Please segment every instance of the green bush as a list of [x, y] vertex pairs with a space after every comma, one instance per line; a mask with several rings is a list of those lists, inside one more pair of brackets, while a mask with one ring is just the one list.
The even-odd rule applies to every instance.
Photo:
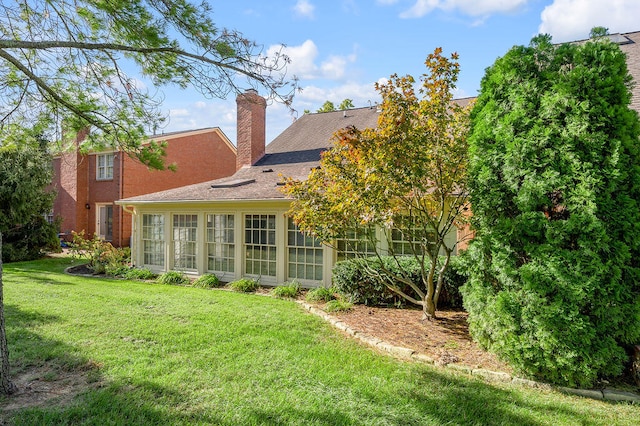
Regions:
[[276, 287], [271, 290], [271, 294], [276, 297], [283, 298], [293, 298], [297, 297], [300, 293], [301, 286], [298, 282], [295, 281]]
[[113, 276], [118, 276], [123, 272], [124, 268], [128, 268], [131, 254], [130, 248], [126, 247], [122, 248], [115, 248], [108, 242], [101, 239], [96, 234], [90, 239], [85, 238], [85, 233], [82, 231], [78, 233], [72, 231], [73, 240], [69, 245], [71, 255], [76, 258], [85, 258], [89, 260], [88, 267], [96, 274], [105, 274]]
[[124, 278], [132, 280], [152, 280], [156, 279], [158, 275], [150, 270], [146, 268], [130, 268], [122, 275]]
[[526, 47], [517, 45], [488, 69], [471, 116], [469, 183], [475, 238], [469, 246], [470, 278], [462, 289], [472, 338], [510, 363], [519, 374], [561, 385], [591, 387], [601, 378], [621, 375], [628, 362], [628, 347], [640, 343], [640, 124], [637, 112], [628, 107], [632, 96], [625, 54], [605, 38], [578, 44], [552, 44], [549, 36], [538, 36]]
[[327, 312], [347, 311], [351, 309], [353, 305], [353, 303], [344, 300], [338, 299], [328, 301], [323, 309]]
[[180, 285], [189, 285], [191, 281], [190, 281], [189, 277], [182, 273], [178, 271], [169, 271], [160, 275], [157, 282], [161, 284]]
[[[394, 276], [403, 276], [422, 288], [421, 273], [419, 262], [412, 256], [399, 257], [395, 259], [389, 255], [381, 257], [358, 258], [337, 262], [333, 269], [333, 285], [338, 292], [345, 295], [352, 303], [374, 306], [403, 305], [407, 302], [388, 288], [384, 282], [395, 283]], [[458, 288], [466, 282], [466, 277], [462, 272], [462, 264], [456, 256], [452, 256], [447, 270], [445, 274], [443, 285], [437, 307], [443, 307], [462, 308], [462, 299]], [[404, 293], [411, 294], [414, 292], [408, 284], [398, 284]], [[440, 261], [444, 260], [443, 256]]]
[[243, 292], [247, 293], [254, 292], [259, 288], [259, 282], [256, 280], [248, 278], [243, 278], [229, 283], [229, 287], [233, 290], [239, 292]]
[[306, 300], [312, 302], [327, 302], [336, 299], [336, 289], [333, 287], [319, 287], [308, 291], [306, 295]]
[[214, 288], [223, 286], [220, 280], [215, 274], [205, 274], [196, 279], [193, 283], [193, 287], [202, 288]]
[[32, 260], [36, 259], [42, 256], [44, 251], [53, 252], [61, 252], [60, 241], [57, 236], [59, 223], [50, 224], [41, 216], [35, 216], [29, 223], [6, 230], [3, 234], [2, 249], [2, 262], [12, 262]]

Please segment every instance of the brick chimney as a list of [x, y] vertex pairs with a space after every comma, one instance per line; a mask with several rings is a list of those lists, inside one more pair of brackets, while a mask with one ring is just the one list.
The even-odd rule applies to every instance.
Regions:
[[249, 166], [253, 165], [265, 155], [265, 132], [266, 110], [266, 100], [262, 97], [254, 89], [250, 89], [238, 95], [236, 100], [237, 104], [237, 155], [236, 170], [244, 166]]

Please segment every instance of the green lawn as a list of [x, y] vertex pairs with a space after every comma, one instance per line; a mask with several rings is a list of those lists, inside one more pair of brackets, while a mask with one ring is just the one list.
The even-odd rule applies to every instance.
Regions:
[[50, 259], [5, 265], [4, 281], [6, 318], [13, 375], [17, 376], [32, 369], [46, 367], [48, 381], [82, 371], [87, 389], [66, 404], [6, 411], [8, 400], [0, 401], [0, 424], [122, 424], [321, 425], [459, 425], [620, 424], [637, 425], [640, 418], [640, 406], [590, 400], [554, 392], [489, 383], [435, 367], [397, 361], [357, 344], [293, 302], [255, 295], [126, 281], [73, 277], [62, 273], [69, 259]]

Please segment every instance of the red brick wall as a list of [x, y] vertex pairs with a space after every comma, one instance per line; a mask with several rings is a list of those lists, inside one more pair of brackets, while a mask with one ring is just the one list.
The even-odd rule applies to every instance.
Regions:
[[245, 166], [255, 164], [265, 153], [265, 138], [266, 100], [253, 90], [249, 90], [237, 96], [237, 169]]
[[165, 136], [168, 142], [166, 164], [176, 164], [177, 172], [151, 170], [122, 152], [115, 152], [113, 180], [96, 180], [97, 154], [83, 156], [76, 153], [66, 153], [54, 160], [54, 177], [53, 186], [58, 194], [54, 204], [54, 215], [63, 217], [61, 231], [65, 233], [85, 231], [86, 236], [92, 236], [96, 231], [97, 204], [113, 204], [113, 238], [112, 243], [116, 246], [128, 246], [131, 233], [131, 216], [113, 203], [119, 199], [169, 189], [228, 176], [236, 171], [236, 156], [235, 149], [217, 128]]
[[67, 234], [69, 239], [72, 238], [70, 234], [72, 230], [79, 231], [87, 228], [89, 218], [85, 205], [88, 201], [87, 183], [88, 171], [88, 159], [84, 156], [74, 153], [65, 153], [53, 160], [53, 166], [54, 174], [52, 186], [57, 193], [56, 199], [54, 201], [54, 216], [63, 218], [60, 229], [62, 233]]
[[[212, 180], [232, 175], [236, 169], [236, 155], [235, 148], [226, 141], [219, 130], [209, 129], [205, 131], [197, 131], [181, 136], [170, 136], [166, 138], [168, 142], [166, 164], [176, 164], [177, 172], [151, 170], [128, 156], [124, 156], [124, 169], [122, 198], [130, 197]], [[131, 215], [123, 211], [120, 206], [114, 212], [114, 239], [122, 237], [122, 244], [128, 246], [131, 233]], [[120, 223], [123, 227], [120, 234]], [[122, 218], [118, 216], [122, 212]]]

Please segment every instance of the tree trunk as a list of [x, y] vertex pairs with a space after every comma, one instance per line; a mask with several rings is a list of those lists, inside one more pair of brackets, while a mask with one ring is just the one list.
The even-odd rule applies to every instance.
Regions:
[[423, 306], [423, 314], [422, 321], [426, 320], [430, 321], [434, 319], [436, 319], [436, 307], [432, 299], [433, 298], [426, 297], [422, 306]]
[[10, 370], [9, 363], [9, 358], [5, 327], [3, 293], [2, 268], [2, 234], [0, 231], [0, 363], [1, 361], [0, 370], [0, 394], [9, 395], [13, 393], [17, 390], [15, 384], [11, 382], [9, 371]]

